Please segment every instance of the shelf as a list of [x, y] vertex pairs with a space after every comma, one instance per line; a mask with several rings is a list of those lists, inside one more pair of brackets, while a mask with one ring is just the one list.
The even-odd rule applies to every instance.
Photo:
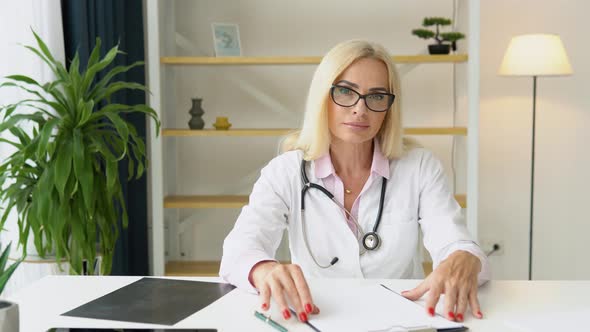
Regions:
[[[261, 57], [249, 57], [244, 56], [240, 57], [161, 57], [159, 61], [163, 64], [176, 65], [294, 65], [319, 64], [322, 58], [319, 56], [283, 56]], [[469, 59], [467, 54], [454, 54], [450, 55], [405, 55], [391, 56], [394, 62], [400, 64], [439, 63], [458, 63], [465, 62]]]
[[[219, 274], [220, 261], [171, 261], [166, 264], [165, 276], [188, 276], [217, 277]], [[423, 268], [426, 276], [432, 272], [432, 262], [423, 262]], [[283, 264], [290, 263], [284, 261]]]
[[169, 196], [164, 199], [164, 208], [240, 208], [248, 203], [248, 195], [194, 195], [192, 196]]
[[[206, 130], [196, 131], [170, 128], [161, 131], [163, 139], [153, 134], [146, 138], [146, 151], [154, 161], [147, 180], [151, 185], [148, 206], [153, 219], [150, 246], [153, 253], [150, 257], [150, 264], [155, 275], [172, 274], [177, 271], [191, 276], [195, 272], [207, 275], [218, 275], [219, 262], [197, 263], [191, 267], [187, 259], [176, 252], [171, 257], [165, 256], [166, 243], [174, 242], [178, 239], [164, 228], [167, 215], [165, 208], [238, 208], [249, 201], [245, 196], [167, 196], [165, 183], [183, 181], [179, 176], [169, 177], [179, 162], [178, 158], [170, 158], [165, 154], [167, 143], [190, 140], [196, 143], [204, 139], [210, 141], [245, 139], [255, 143], [258, 136], [260, 140], [277, 141], [292, 129], [272, 128], [295, 126], [289, 123], [271, 123], [263, 116], [259, 122], [248, 124], [235, 121], [234, 127], [227, 131]], [[169, 94], [168, 88], [175, 89], [180, 84], [167, 71], [190, 70], [212, 77], [249, 69], [268, 70], [314, 69], [321, 61], [325, 53], [319, 51], [333, 46], [320, 40], [316, 49], [305, 53], [286, 52], [280, 53], [262, 49], [255, 54], [249, 53], [245, 55], [263, 55], [250, 57], [232, 57], [196, 56], [214, 54], [199, 52], [179, 53], [174, 43], [164, 42], [176, 38], [174, 26], [167, 24], [174, 19], [174, 10], [164, 10], [159, 1], [146, 1], [146, 38], [152, 41], [146, 48], [146, 84], [152, 93], [147, 95], [146, 103], [156, 110], [160, 118], [165, 118], [167, 113], [186, 112], [179, 109], [167, 109], [166, 105], [175, 100], [174, 94]], [[461, 191], [469, 196], [470, 205], [466, 215], [468, 229], [473, 235], [478, 233], [478, 215], [477, 204], [479, 192], [479, 178], [480, 154], [477, 142], [480, 119], [480, 104], [478, 100], [480, 93], [480, 33], [470, 33], [465, 40], [465, 50], [448, 55], [433, 56], [419, 50], [411, 50], [402, 53], [398, 52], [392, 57], [402, 73], [406, 74], [414, 67], [429, 68], [453, 66], [457, 64], [465, 68], [457, 75], [459, 94], [465, 99], [466, 117], [468, 121], [460, 124], [469, 127], [453, 133], [444, 132], [421, 134], [406, 131], [405, 135], [444, 135], [440, 136], [409, 136], [418, 139], [446, 139], [455, 137], [467, 141], [459, 156], [465, 159], [465, 172], [460, 172], [465, 184]], [[481, 6], [478, 0], [470, 3], [459, 15], [467, 30], [480, 31]], [[466, 195], [457, 195], [456, 200], [465, 208]], [[174, 2], [177, 12], [189, 8], [182, 4]], [[433, 126], [431, 122], [422, 122], [412, 124], [418, 126]], [[264, 41], [264, 34], [252, 36]], [[216, 171], [211, 174], [200, 174], [204, 178], [215, 175]], [[215, 6], [205, 6], [207, 10], [216, 10]], [[182, 123], [177, 123], [178, 128], [189, 127]], [[247, 129], [247, 125], [266, 129]], [[358, 18], [370, 21], [370, 15]], [[155, 125], [150, 123], [150, 131], [155, 130]], [[183, 261], [167, 263], [167, 259]], [[196, 245], [195, 250], [207, 250]], [[431, 112], [427, 110], [423, 115], [428, 117]], [[180, 221], [173, 212], [172, 219]], [[300, 56], [277, 56], [273, 55], [304, 55]], [[174, 55], [189, 55], [186, 57], [178, 57]], [[207, 150], [216, 152], [211, 147]], [[200, 138], [190, 136], [205, 136]]]
[[219, 276], [220, 261], [170, 261], [166, 263], [165, 274], [167, 276], [196, 276], [211, 277], [215, 277]]
[[[194, 195], [192, 196], [167, 196], [164, 201], [164, 208], [190, 208], [194, 209], [199, 208], [240, 208], [248, 203], [248, 195], [223, 195], [219, 196], [205, 195]], [[455, 195], [455, 198], [463, 209], [466, 207], [466, 195]]]
[[248, 129], [242, 128], [244, 129], [232, 129], [226, 130], [206, 129], [197, 130], [185, 129], [162, 129], [162, 136], [176, 136], [180, 137], [193, 136], [281, 136], [285, 135], [294, 130], [295, 129], [281, 128], [272, 129], [274, 128], [255, 129], [257, 128]]
[[[281, 128], [245, 128], [224, 130], [208, 129], [194, 130], [177, 128], [179, 129], [162, 129], [162, 136], [175, 137], [204, 136], [283, 136], [297, 129]], [[467, 135], [467, 127], [415, 127], [411, 128], [404, 128], [404, 135], [442, 135], [465, 136]]]

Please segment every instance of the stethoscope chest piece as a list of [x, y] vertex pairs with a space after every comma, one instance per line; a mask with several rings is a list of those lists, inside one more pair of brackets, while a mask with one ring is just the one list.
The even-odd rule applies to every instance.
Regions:
[[373, 250], [377, 249], [380, 245], [381, 242], [379, 237], [377, 233], [375, 232], [368, 232], [370, 233], [365, 234], [362, 240], [363, 246], [365, 249], [369, 250]]

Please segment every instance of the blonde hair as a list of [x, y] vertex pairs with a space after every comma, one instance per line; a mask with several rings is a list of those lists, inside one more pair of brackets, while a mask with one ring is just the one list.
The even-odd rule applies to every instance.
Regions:
[[303, 125], [301, 129], [288, 135], [282, 142], [282, 151], [303, 150], [305, 160], [314, 160], [328, 152], [331, 140], [328, 124], [328, 106], [330, 89], [334, 81], [354, 62], [363, 58], [373, 58], [381, 61], [386, 65], [388, 73], [389, 91], [395, 94], [396, 98], [391, 108], [387, 112], [382, 125], [376, 136], [383, 154], [386, 158], [391, 159], [399, 158], [411, 147], [415, 145], [412, 140], [405, 140], [402, 135], [400, 99], [401, 94], [399, 76], [391, 57], [382, 45], [361, 40], [350, 40], [341, 43], [332, 48], [323, 58], [315, 72], [309, 89], [305, 111]]

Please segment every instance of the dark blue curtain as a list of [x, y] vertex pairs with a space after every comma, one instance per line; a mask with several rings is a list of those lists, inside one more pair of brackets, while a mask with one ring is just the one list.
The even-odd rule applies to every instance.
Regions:
[[[100, 37], [102, 43], [101, 56], [116, 44], [125, 54], [117, 56], [114, 65], [129, 65], [135, 62], [144, 60], [143, 8], [142, 0], [61, 0], [64, 32], [66, 57], [68, 64], [74, 56], [75, 52], [79, 52], [81, 65], [85, 65], [94, 46], [96, 38]], [[127, 181], [128, 161], [122, 160], [119, 166], [119, 175], [129, 215], [129, 225], [126, 230], [121, 228], [121, 220], [119, 220], [120, 235], [117, 242], [113, 260], [112, 275], [147, 275], [149, 270], [148, 261], [147, 220], [147, 186], [146, 175], [137, 180]], [[146, 94], [141, 91], [121, 91], [110, 100], [115, 103], [134, 104], [146, 103]], [[114, 79], [145, 84], [144, 67], [140, 66], [118, 76]], [[146, 120], [144, 115], [130, 114], [123, 117], [136, 127], [139, 136], [146, 140]]]

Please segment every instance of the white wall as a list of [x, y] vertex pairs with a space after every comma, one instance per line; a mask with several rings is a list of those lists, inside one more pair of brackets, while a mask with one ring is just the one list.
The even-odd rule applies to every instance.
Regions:
[[[42, 83], [54, 78], [52, 72], [40, 59], [22, 45], [37, 45], [31, 30], [35, 30], [40, 37], [45, 41], [56, 59], [64, 59], [63, 37], [60, 6], [60, 0], [22, 0], [20, 1], [0, 1], [0, 78], [0, 82], [4, 82], [3, 77], [15, 74], [26, 75]], [[21, 263], [12, 276], [3, 293], [5, 297], [45, 275], [58, 273], [58, 268], [52, 264]], [[21, 256], [22, 248], [17, 247], [19, 235], [15, 213], [12, 213], [0, 235], [2, 247], [12, 242], [11, 258], [17, 258]], [[29, 95], [12, 88], [2, 88], [0, 92], [0, 105], [7, 105], [29, 97]], [[29, 260], [38, 259], [31, 234], [27, 250]], [[13, 151], [9, 145], [3, 143], [0, 147], [0, 160], [10, 155]]]
[[[534, 277], [544, 279], [589, 279], [590, 269], [586, 255], [590, 248], [586, 237], [590, 230], [587, 216], [590, 156], [583, 145], [590, 137], [589, 100], [587, 96], [590, 51], [584, 34], [589, 3], [581, 0], [555, 1], [481, 1], [481, 76], [480, 239], [502, 240], [505, 255], [492, 257], [494, 278], [520, 279], [527, 278], [530, 157], [532, 79], [498, 77], [497, 70], [511, 36], [522, 33], [547, 32], [560, 34], [570, 57], [575, 75], [565, 78], [540, 78], [538, 82]], [[423, 16], [451, 16], [452, 1], [372, 1], [370, 6], [358, 1], [299, 1], [283, 2], [264, 0], [242, 1], [177, 1], [175, 29], [188, 39], [194, 49], [180, 48], [170, 53], [180, 55], [213, 55], [210, 22], [234, 22], [239, 23], [244, 55], [321, 55], [337, 42], [350, 38], [369, 38], [383, 43], [393, 54], [413, 54], [423, 52], [427, 43], [410, 35], [410, 30], [418, 26]], [[204, 97], [205, 120], [209, 128], [215, 116], [228, 115], [236, 127], [278, 126], [285, 127], [298, 125], [306, 91], [314, 66], [202, 68], [186, 67], [173, 69], [175, 98], [169, 105], [165, 122], [169, 126], [186, 127], [191, 96]], [[271, 138], [195, 138], [170, 140], [166, 148], [174, 157], [167, 181], [174, 193], [247, 193], [260, 168], [276, 153], [276, 140]], [[404, 117], [406, 126], [449, 126], [452, 122], [451, 65], [424, 65], [416, 68], [404, 78]], [[0, 1], [0, 77], [18, 72], [35, 76], [41, 65], [17, 43], [32, 43], [29, 26], [39, 27], [34, 19], [43, 19], [31, 1]], [[181, 212], [181, 218], [189, 220], [182, 245], [188, 259], [219, 259], [221, 241], [237, 215], [237, 211], [195, 210]], [[422, 138], [424, 144], [434, 149], [450, 172], [450, 138]], [[0, 104], [6, 104], [23, 96], [0, 89]], [[264, 92], [275, 102], [274, 108], [261, 101]], [[234, 164], [233, 153], [241, 156], [239, 165]], [[459, 113], [459, 125], [465, 125], [464, 117]], [[458, 178], [460, 193], [465, 179]], [[9, 152], [2, 148], [0, 158]], [[457, 150], [462, 151], [462, 139]]]
[[[243, 55], [253, 56], [308, 55], [322, 55], [338, 42], [354, 38], [362, 38], [380, 42], [393, 54], [410, 54], [425, 53], [427, 42], [411, 35], [411, 30], [420, 26], [424, 16], [452, 16], [452, 0], [415, 2], [380, 0], [368, 3], [357, 1], [290, 1], [254, 0], [246, 2], [228, 1], [190, 1], [165, 2], [168, 9], [175, 4], [176, 9], [164, 26], [176, 28], [178, 47], [168, 47], [163, 54], [184, 56], [199, 55], [214, 56], [211, 22], [230, 22], [239, 24]], [[170, 79], [165, 85], [172, 89], [172, 102], [166, 103], [164, 127], [187, 128], [191, 97], [202, 97], [206, 125], [209, 129], [217, 116], [228, 116], [234, 127], [271, 127], [286, 128], [299, 126], [307, 91], [316, 65], [296, 66], [187, 66], [166, 68], [164, 75]], [[195, 138], [164, 138], [173, 146], [167, 145], [165, 163], [172, 172], [167, 172], [167, 194], [248, 194], [259, 173], [260, 168], [276, 155], [278, 140], [274, 138], [199, 137]], [[429, 64], [417, 66], [403, 77], [404, 126], [453, 126], [453, 64]], [[179, 240], [183, 259], [196, 260], [219, 260], [221, 256], [221, 243], [240, 211], [236, 210], [207, 210], [181, 210], [179, 219], [184, 221], [180, 227], [187, 230]], [[421, 142], [436, 152], [451, 175], [451, 136], [420, 137]], [[465, 193], [464, 164], [465, 138], [458, 138], [457, 193]], [[177, 238], [169, 236], [167, 245], [169, 257], [174, 259]], [[458, 108], [457, 125], [466, 125], [465, 109]], [[170, 222], [176, 218], [174, 211], [166, 211], [166, 220]], [[166, 33], [167, 43], [173, 37]], [[466, 65], [459, 64], [458, 71]]]
[[[590, 48], [586, 45], [584, 16], [590, 7], [586, 1], [481, 1], [481, 103], [479, 236], [482, 242], [502, 241], [503, 255], [491, 257], [494, 277], [500, 279], [526, 279], [528, 275], [528, 245], [532, 79], [499, 77], [497, 71], [508, 42], [514, 34], [545, 32], [560, 34], [570, 57], [575, 75], [565, 78], [540, 78], [538, 82], [536, 171], [534, 279], [590, 279], [590, 264], [585, 264], [590, 228], [585, 209], [590, 199], [585, 190], [590, 184], [587, 172], [590, 156], [582, 145], [589, 140], [590, 124], [588, 110], [589, 99], [585, 95], [590, 67], [588, 63]], [[321, 55], [339, 41], [351, 38], [367, 38], [381, 42], [394, 54], [414, 54], [424, 51], [426, 43], [410, 35], [410, 29], [418, 27], [423, 16], [451, 16], [453, 1], [371, 1], [370, 5], [357, 1], [307, 1], [285, 2], [257, 0], [244, 3], [225, 1], [177, 1], [175, 28], [185, 39], [182, 47], [171, 52], [177, 55], [213, 55], [210, 22], [231, 22], [239, 24], [244, 55]], [[174, 69], [176, 76], [175, 112], [168, 120], [169, 125], [185, 127], [191, 96], [204, 97], [205, 119], [209, 127], [216, 116], [227, 115], [236, 127], [278, 126], [285, 127], [298, 125], [306, 91], [313, 68], [304, 66], [278, 67], [186, 67]], [[179, 161], [175, 168], [177, 180], [169, 179], [180, 193], [247, 193], [260, 168], [273, 154], [277, 143], [271, 139], [202, 138], [176, 140]], [[452, 65], [422, 65], [403, 78], [404, 96], [404, 118], [406, 126], [449, 126], [452, 122]], [[235, 219], [237, 211], [181, 211], [190, 233], [182, 239], [187, 259], [219, 259], [219, 241], [233, 224], [222, 219]], [[436, 152], [450, 174], [451, 139], [438, 137], [422, 138], [422, 142]], [[458, 139], [457, 192], [464, 192], [464, 139]], [[464, 67], [458, 65], [459, 105], [464, 104], [462, 78]], [[461, 107], [457, 116], [459, 125], [465, 125], [465, 113]], [[241, 157], [239, 166], [233, 163], [235, 153]], [[262, 103], [263, 98], [272, 98], [273, 103]], [[459, 7], [465, 6], [466, 0], [459, 0]], [[213, 149], [222, 155], [211, 156]]]
[[537, 119], [536, 134], [533, 279], [590, 279], [590, 265], [588, 261], [590, 225], [587, 210], [590, 200], [587, 189], [590, 185], [590, 154], [585, 146], [590, 140], [590, 100], [588, 96], [590, 65], [590, 48], [587, 42], [587, 13], [590, 9], [590, 3], [581, 0], [557, 1], [481, 1], [481, 117], [480, 182], [480, 236], [504, 239], [505, 255], [492, 258], [496, 278], [516, 279], [528, 277], [528, 227], [529, 221], [532, 90], [532, 78], [514, 78], [498, 77], [497, 71], [510, 38], [514, 35], [529, 33], [555, 33], [561, 36], [574, 70], [574, 75], [566, 78], [539, 78], [537, 88]]
[[[0, 2], [0, 58], [0, 81], [4, 82], [3, 77], [16, 74], [26, 75], [40, 82], [44, 82], [53, 78], [53, 74], [46, 64], [30, 51], [26, 49], [23, 45], [37, 45], [31, 29], [35, 31], [47, 44], [56, 59], [64, 59], [64, 47], [60, 5], [59, 0], [44, 1], [40, 0], [28, 0], [24, 1], [6, 1]], [[2, 88], [0, 92], [0, 105], [7, 105], [31, 96], [13, 88]], [[13, 241], [13, 253], [15, 253], [18, 240], [18, 233], [15, 216], [7, 221], [7, 231], [2, 232], [2, 239], [7, 242]], [[13, 149], [10, 145], [2, 144], [0, 151], [0, 160], [10, 155]], [[34, 246], [30, 246], [30, 253], [35, 253]]]

